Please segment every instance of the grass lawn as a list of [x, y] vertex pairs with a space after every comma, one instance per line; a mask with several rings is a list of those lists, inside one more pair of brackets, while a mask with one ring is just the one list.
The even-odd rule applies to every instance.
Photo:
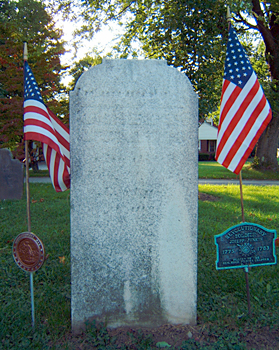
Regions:
[[[36, 172], [35, 172], [31, 169], [30, 168], [29, 175], [31, 177], [49, 177], [49, 171], [47, 170], [39, 170]], [[24, 171], [24, 173], [24, 178], [26, 175]], [[24, 170], [25, 172], [25, 169]]]
[[[203, 162], [199, 162], [199, 178], [206, 179], [238, 179], [238, 175], [235, 174], [224, 167], [215, 161], [205, 161]], [[279, 180], [279, 172], [267, 171], [262, 171], [256, 170], [251, 168], [251, 162], [249, 160], [242, 168], [242, 179], [259, 180]]]
[[[215, 161], [202, 161], [198, 163], [199, 173], [199, 178], [206, 179], [211, 179], [209, 178], [218, 179], [238, 179], [238, 176], [233, 173]], [[251, 162], [246, 162], [242, 170], [242, 175], [243, 179], [260, 180], [279, 180], [279, 173], [271, 171], [263, 171], [255, 170], [250, 168]], [[48, 170], [39, 170], [38, 172], [34, 172], [31, 168], [28, 176], [33, 177], [48, 177], [49, 173]]]
[[[148, 336], [137, 333], [131, 337], [129, 346], [124, 345], [117, 347], [117, 339], [113, 338], [104, 327], [90, 326], [81, 336], [72, 336], [70, 329], [70, 192], [56, 193], [51, 184], [30, 184], [31, 196], [31, 209], [32, 231], [40, 237], [44, 244], [46, 252], [49, 256], [43, 267], [34, 274], [34, 285], [36, 316], [36, 329], [33, 334], [30, 326], [31, 320], [29, 282], [29, 275], [17, 267], [12, 258], [12, 241], [18, 234], [27, 230], [25, 198], [18, 201], [0, 201], [0, 349], [140, 349], [158, 349], [152, 335]], [[242, 269], [234, 269], [217, 271], [215, 267], [216, 253], [214, 235], [222, 233], [228, 228], [241, 222], [241, 214], [239, 194], [239, 186], [230, 185], [224, 186], [200, 185], [199, 191], [215, 197], [217, 201], [199, 201], [198, 264], [198, 325], [190, 328], [193, 335], [190, 339], [186, 332], [184, 340], [179, 347], [172, 346], [171, 349], [278, 349], [279, 345], [279, 271], [277, 265], [253, 268], [249, 273], [252, 317], [247, 316], [245, 277]], [[273, 186], [256, 187], [252, 186], [243, 186], [246, 221], [256, 223], [270, 229], [279, 229], [279, 187]]]

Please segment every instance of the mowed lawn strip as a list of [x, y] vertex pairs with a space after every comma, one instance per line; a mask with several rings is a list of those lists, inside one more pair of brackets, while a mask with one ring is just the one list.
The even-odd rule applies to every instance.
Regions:
[[[198, 165], [199, 173], [199, 179], [237, 179], [240, 177], [221, 165], [215, 161], [203, 161], [205, 162], [200, 161]], [[279, 172], [275, 172], [270, 170], [262, 171], [251, 168], [251, 162], [246, 162], [242, 169], [242, 178], [252, 180], [279, 180]]]
[[[45, 250], [49, 257], [41, 269], [34, 274], [34, 286], [36, 317], [36, 329], [33, 335], [31, 328], [31, 315], [29, 281], [29, 274], [18, 268], [12, 258], [12, 241], [18, 234], [27, 230], [26, 209], [26, 201], [24, 197], [19, 201], [0, 201], [0, 333], [0, 349], [41, 349], [46, 348], [75, 349], [84, 344], [93, 344], [92, 331], [75, 338], [70, 335], [70, 292], [70, 192], [56, 193], [51, 184], [30, 184], [31, 194], [31, 211], [32, 231], [40, 237], [44, 244]], [[243, 333], [256, 334], [266, 327], [276, 329], [279, 325], [279, 282], [277, 265], [252, 268], [249, 274], [252, 313], [254, 317], [248, 318], [247, 311], [245, 277], [242, 269], [223, 270], [217, 271], [215, 267], [216, 249], [214, 242], [214, 235], [222, 233], [231, 226], [241, 223], [241, 215], [239, 187], [235, 185], [223, 186], [200, 185], [198, 191], [216, 200], [199, 201], [198, 266], [198, 325], [208, 337], [203, 337], [203, 342], [209, 342], [213, 339], [220, 339], [220, 346], [231, 346], [232, 342], [239, 342], [243, 337]], [[245, 217], [247, 222], [252, 222], [270, 229], [277, 229], [279, 225], [279, 187], [273, 186], [258, 187], [254, 186], [243, 186]], [[156, 349], [156, 346], [145, 346], [147, 340], [143, 337], [140, 344], [133, 345], [138, 349]], [[98, 337], [98, 344], [109, 344], [107, 333], [99, 334], [94, 343]], [[194, 347], [193, 343], [188, 349], [205, 348], [204, 345]], [[114, 349], [107, 345], [103, 345], [95, 348]]]
[[[214, 325], [224, 326], [224, 324], [240, 326], [247, 326], [247, 310], [246, 287], [243, 269], [216, 270], [215, 266], [216, 260], [216, 248], [213, 237], [223, 232], [229, 228], [242, 222], [240, 201], [239, 186], [235, 185], [222, 186], [200, 185], [199, 192], [219, 198], [213, 201], [199, 201], [199, 231], [198, 264], [199, 268], [198, 275], [198, 315], [205, 322], [214, 322]], [[255, 326], [279, 326], [279, 291], [278, 286], [279, 280], [278, 265], [253, 267], [249, 273], [251, 300], [253, 317], [249, 321]], [[244, 207], [245, 221], [261, 225], [269, 229], [278, 230], [279, 224], [279, 186], [243, 186]]]
[[[204, 179], [238, 179], [238, 175], [235, 174], [224, 167], [215, 161], [200, 161], [198, 164], [199, 178]], [[269, 171], [271, 170], [261, 171], [252, 169], [251, 165], [251, 161], [247, 161], [242, 170], [242, 175], [243, 179], [258, 180], [279, 180], [279, 172]], [[49, 177], [49, 173], [48, 170], [41, 170], [34, 172], [31, 168], [28, 175], [31, 177]], [[25, 168], [24, 170], [24, 177], [25, 175]]]

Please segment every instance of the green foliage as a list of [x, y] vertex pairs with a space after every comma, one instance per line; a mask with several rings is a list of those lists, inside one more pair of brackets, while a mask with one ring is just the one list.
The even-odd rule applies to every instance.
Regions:
[[[266, 97], [269, 101], [271, 105], [272, 110], [277, 113], [278, 109], [279, 103], [274, 92], [274, 87], [277, 83], [275, 79], [275, 81], [270, 81], [270, 77], [268, 65], [266, 61], [265, 54], [265, 47], [263, 42], [259, 41], [255, 32], [254, 34], [248, 33], [241, 37], [241, 43], [244, 48], [246, 53], [262, 87], [264, 91]], [[207, 113], [207, 117], [213, 119], [215, 125], [218, 125], [219, 121], [220, 111], [220, 104], [215, 111], [211, 111]], [[260, 42], [255, 47], [255, 39]]]
[[207, 117], [213, 120], [214, 124], [217, 125], [219, 124], [220, 110], [220, 104], [217, 109], [217, 110], [214, 111], [207, 114]]
[[[257, 21], [263, 20], [256, 11], [260, 11], [259, 1], [255, 1], [253, 6], [252, 1], [209, 1], [193, 0], [185, 2], [170, 1], [166, 2], [149, 1], [145, 2], [138, 1], [128, 2], [124, 0], [110, 1], [103, 1], [90, 0], [80, 4], [79, 8], [81, 17], [85, 19], [85, 24], [77, 31], [78, 35], [90, 38], [105, 24], [115, 21], [125, 26], [125, 32], [120, 41], [115, 48], [120, 57], [136, 56], [134, 42], [141, 42], [141, 48], [139, 53], [148, 58], [163, 58], [176, 67], [187, 74], [200, 97], [200, 116], [216, 111], [220, 99], [227, 35], [226, 5], [230, 5], [235, 25], [242, 35], [251, 41], [255, 39], [255, 35], [247, 34], [246, 28], [259, 30], [252, 21], [253, 17]], [[271, 29], [272, 25], [271, 16], [276, 16], [278, 5], [273, 1], [264, 2], [262, 13], [265, 25], [274, 37]], [[68, 1], [59, 1], [60, 9], [65, 9], [69, 15], [72, 4]], [[266, 39], [260, 27], [260, 31], [263, 36], [266, 48], [268, 48]], [[73, 14], [72, 18], [75, 18], [76, 6], [72, 7]], [[268, 76], [271, 72], [266, 72]]]
[[96, 52], [94, 52], [94, 56], [92, 58], [92, 56], [88, 54], [83, 58], [77, 62], [74, 63], [69, 72], [69, 73], [73, 78], [72, 82], [69, 85], [69, 89], [73, 89], [77, 81], [84, 71], [85, 71], [94, 66], [102, 63], [102, 59], [100, 55]]
[[172, 346], [170, 345], [166, 342], [162, 341], [164, 342], [157, 342], [156, 345], [158, 348], [169, 348]]
[[114, 345], [115, 343], [115, 339], [110, 337], [108, 333], [108, 331], [105, 325], [101, 323], [97, 325], [95, 321], [91, 322], [86, 322], [87, 341], [90, 345], [90, 347], [94, 347], [101, 350], [106, 350], [106, 349], [110, 350], [115, 349]]
[[[84, 23], [77, 32], [78, 36], [91, 38], [104, 25], [115, 22], [125, 27], [125, 31], [115, 48], [116, 56], [126, 58], [130, 56], [135, 57], [139, 54], [147, 58], [154, 58], [165, 59], [170, 64], [178, 68], [188, 76], [199, 97], [199, 104], [200, 120], [210, 116], [218, 121], [218, 107], [220, 102], [227, 37], [226, 5], [229, 5], [232, 13], [232, 21], [244, 44], [249, 56], [254, 56], [254, 66], [259, 75], [265, 91], [273, 110], [273, 118], [269, 125], [272, 132], [265, 133], [261, 138], [264, 142], [259, 142], [257, 150], [262, 167], [272, 166], [276, 171], [276, 152], [279, 130], [276, 119], [279, 119], [279, 92], [278, 88], [279, 74], [279, 42], [278, 38], [279, 26], [278, 17], [279, 5], [277, 0], [262, 1], [258, 0], [219, 0], [163, 1], [148, 0], [144, 2], [137, 0], [131, 2], [124, 0], [90, 0], [84, 1], [79, 4], [66, 0], [61, 0], [58, 8], [64, 10], [67, 15], [77, 20], [83, 17]], [[260, 40], [262, 46], [258, 52], [253, 49], [255, 39]], [[135, 49], [135, 42], [140, 43], [140, 49]], [[75, 16], [78, 8], [79, 16]], [[273, 149], [272, 153], [267, 151]]]
[[60, 103], [56, 98], [58, 93], [64, 90], [60, 83], [62, 67], [60, 63], [60, 56], [64, 51], [61, 39], [61, 31], [54, 28], [54, 23], [51, 17], [46, 11], [42, 2], [31, 0], [21, 0], [17, 1], [9, 0], [3, 0], [0, 5], [4, 12], [9, 15], [0, 17], [0, 48], [1, 54], [0, 67], [0, 147], [13, 149], [21, 142], [23, 135], [23, 113], [22, 109], [23, 101], [23, 42], [25, 41], [30, 43], [28, 47], [29, 54], [28, 59], [29, 64], [35, 76], [37, 82], [42, 91], [43, 99], [54, 112], [59, 115], [66, 115], [68, 110], [67, 104]]
[[269, 101], [272, 110], [275, 117], [279, 112], [278, 88], [278, 80], [275, 79], [271, 80], [269, 74], [269, 68], [266, 60], [265, 51], [265, 46], [263, 42], [260, 42], [259, 44], [253, 51], [249, 56], [250, 61], [255, 71], [263, 89], [266, 97]]
[[[184, 2], [171, 1], [163, 2], [149, 1], [145, 2], [137, 1], [132, 2], [118, 1], [96, 1], [92, 0], [83, 3], [79, 6], [80, 14], [85, 20], [85, 24], [77, 33], [81, 35], [91, 37], [103, 25], [112, 21], [116, 21], [121, 24], [124, 20], [126, 30], [115, 49], [119, 57], [126, 58], [130, 55], [134, 57], [140, 54], [148, 58], [156, 58], [165, 59], [170, 64], [177, 67], [189, 77], [200, 98], [200, 116], [216, 108], [220, 99], [227, 33], [226, 12], [223, 3], [217, 0], [205, 2], [201, 0], [195, 0]], [[134, 42], [141, 42], [141, 47], [137, 54]], [[63, 3], [68, 11], [69, 2]]]

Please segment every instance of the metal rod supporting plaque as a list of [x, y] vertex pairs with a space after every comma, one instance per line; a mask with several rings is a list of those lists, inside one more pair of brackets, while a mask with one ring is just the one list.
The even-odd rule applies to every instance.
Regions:
[[34, 272], [38, 270], [43, 264], [45, 260], [44, 246], [40, 239], [34, 234], [30, 232], [23, 232], [16, 237], [13, 244], [13, 255], [15, 262], [19, 267], [25, 271], [29, 272], [30, 276], [30, 284], [31, 306], [32, 324], [33, 330], [35, 327], [35, 316], [34, 293], [34, 287], [33, 278]]
[[35, 314], [34, 297], [33, 280], [33, 273], [35, 272], [30, 272], [30, 286], [31, 302], [31, 306], [32, 322], [32, 326], [34, 329], [35, 325]]
[[245, 273], [246, 287], [247, 296], [248, 312], [249, 316], [251, 315], [251, 311], [250, 294], [249, 281], [248, 276], [249, 268], [247, 267], [244, 268]]

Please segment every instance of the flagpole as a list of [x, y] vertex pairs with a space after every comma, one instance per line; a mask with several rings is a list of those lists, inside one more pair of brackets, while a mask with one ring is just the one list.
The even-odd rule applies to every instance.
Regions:
[[[26, 191], [27, 209], [27, 222], [28, 232], [31, 232], [31, 224], [30, 205], [30, 196], [29, 177], [29, 159], [28, 144], [28, 140], [25, 140], [25, 156], [26, 174]], [[23, 53], [24, 58], [24, 62], [27, 61], [28, 57], [27, 44], [28, 43], [24, 42], [24, 55]]]
[[[244, 267], [246, 286], [247, 298], [248, 310], [248, 314], [251, 315], [250, 295], [249, 281], [248, 277], [249, 267], [250, 266]], [[243, 193], [242, 184], [242, 173], [240, 170], [239, 177], [240, 190], [241, 204], [242, 220], [243, 224], [245, 222], [244, 213]], [[227, 6], [227, 14], [228, 30], [230, 30], [231, 20], [231, 14], [229, 6]]]
[[31, 223], [30, 206], [30, 196], [29, 177], [29, 163], [28, 146], [28, 142], [29, 141], [25, 140], [25, 154], [26, 172], [26, 191], [27, 209], [27, 224], [28, 232], [31, 232]]
[[[242, 173], [240, 170], [239, 176], [240, 192], [241, 202], [242, 218], [242, 222], [245, 222], [244, 215], [244, 210], [243, 199], [242, 182]], [[227, 18], [228, 26], [228, 30], [230, 30], [231, 21], [232, 17], [231, 16], [230, 8], [231, 7], [227, 6]]]
[[[30, 203], [30, 196], [29, 175], [29, 159], [28, 140], [25, 140], [25, 154], [26, 174], [26, 190], [27, 210], [27, 222], [28, 232], [31, 232], [31, 224]], [[30, 272], [30, 285], [31, 305], [31, 309], [32, 325], [33, 331], [35, 328], [35, 313], [34, 294], [33, 273], [34, 272]], [[27, 44], [28, 43], [24, 42], [24, 62], [27, 61], [28, 57]]]
[[243, 189], [242, 184], [243, 186], [242, 179], [242, 171], [240, 171], [239, 174], [239, 179], [240, 189], [241, 205], [242, 216], [242, 220], [243, 224], [245, 222], [244, 211], [243, 195]]
[[31, 223], [30, 204], [30, 196], [29, 177], [29, 163], [28, 144], [28, 140], [25, 140], [25, 156], [26, 174], [26, 192], [27, 210], [27, 228], [28, 232], [31, 232]]
[[[26, 191], [27, 209], [27, 222], [28, 232], [31, 232], [31, 224], [30, 205], [30, 196], [29, 177], [29, 159], [28, 144], [28, 140], [25, 140], [25, 155], [26, 173]], [[27, 44], [28, 43], [24, 42], [24, 62], [27, 61], [28, 57]]]
[[[248, 310], [248, 314], [251, 315], [250, 295], [249, 281], [248, 277], [249, 267], [250, 266], [248, 266], [244, 268], [246, 285], [247, 298]], [[241, 202], [242, 220], [243, 224], [245, 222], [244, 213], [243, 195], [242, 184], [242, 171], [240, 171], [239, 176], [240, 190]]]

